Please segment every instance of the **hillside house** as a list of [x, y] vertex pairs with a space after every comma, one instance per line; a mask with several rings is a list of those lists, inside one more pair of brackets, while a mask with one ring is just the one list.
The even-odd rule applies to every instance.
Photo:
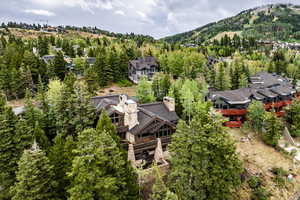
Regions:
[[291, 103], [296, 94], [296, 91], [293, 86], [288, 79], [282, 77], [277, 75], [264, 72], [262, 72], [250, 78], [250, 86], [247, 88], [243, 88], [235, 90], [222, 91], [210, 92], [209, 97], [213, 104], [215, 109], [216, 109], [229, 119], [229, 121], [224, 123], [227, 127], [240, 127], [242, 123], [246, 119], [247, 109], [252, 100], [255, 100], [263, 102], [266, 110], [269, 111], [273, 108], [279, 117], [283, 116], [284, 114], [283, 108]]
[[96, 61], [96, 57], [88, 57], [87, 56], [86, 61], [90, 67], [91, 66], [94, 65]]
[[128, 75], [129, 79], [135, 83], [139, 83], [138, 82], [141, 76], [145, 76], [148, 77], [149, 80], [151, 80], [154, 74], [154, 73], [159, 71], [159, 64], [154, 57], [147, 56], [149, 57], [145, 57], [134, 60], [129, 61], [128, 68]]
[[[171, 136], [175, 131], [177, 122], [179, 119], [175, 111], [175, 100], [169, 97], [165, 97], [163, 102], [150, 103], [146, 104], [140, 104], [134, 99], [125, 95], [109, 95], [111, 96], [93, 97], [92, 102], [96, 109], [98, 114], [104, 110], [105, 110], [110, 117], [113, 123], [116, 125], [118, 134], [121, 139], [124, 146], [128, 151], [128, 154], [131, 155], [129, 160], [137, 164], [143, 161], [152, 162], [155, 156], [155, 150], [160, 149], [163, 153], [167, 151], [167, 146], [171, 140]], [[161, 158], [156, 158], [156, 162], [163, 158], [163, 154]]]

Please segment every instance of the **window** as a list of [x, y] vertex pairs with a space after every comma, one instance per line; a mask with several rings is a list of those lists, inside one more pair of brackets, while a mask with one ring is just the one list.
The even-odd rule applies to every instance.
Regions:
[[120, 119], [120, 117], [117, 113], [113, 113], [110, 118], [111, 118], [112, 123], [116, 124], [119, 123]]
[[155, 66], [151, 66], [150, 68], [150, 72], [155, 72], [156, 71], [156, 67]]
[[173, 132], [173, 130], [167, 125], [163, 125], [165, 126], [162, 126], [156, 134], [157, 139], [158, 138], [168, 136], [172, 134]]

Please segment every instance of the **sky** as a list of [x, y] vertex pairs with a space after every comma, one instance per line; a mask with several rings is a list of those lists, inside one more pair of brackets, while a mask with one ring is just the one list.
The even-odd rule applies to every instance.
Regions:
[[191, 30], [212, 22], [220, 20], [227, 17], [233, 16], [246, 9], [268, 4], [273, 3], [287, 3], [300, 4], [300, 0], [0, 0], [0, 22], [14, 21], [18, 22], [35, 23], [55, 25], [94, 26], [96, 26], [101, 29], [121, 33], [132, 33], [150, 35], [157, 39], [167, 36]]

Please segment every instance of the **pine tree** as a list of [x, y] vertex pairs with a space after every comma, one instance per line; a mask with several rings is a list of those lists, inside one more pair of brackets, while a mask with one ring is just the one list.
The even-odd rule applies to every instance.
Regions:
[[28, 127], [28, 129], [27, 130], [32, 133], [32, 134], [36, 139], [36, 140], [41, 146], [45, 151], [47, 151], [50, 145], [49, 139], [47, 137], [43, 129], [44, 125], [44, 115], [40, 109], [33, 105], [32, 101], [29, 96], [29, 95], [28, 91], [26, 97], [26, 102], [25, 109], [24, 118]]
[[252, 101], [249, 106], [248, 108], [247, 119], [248, 119], [247, 123], [253, 130], [257, 132], [261, 132], [263, 127], [264, 122], [266, 114], [265, 108], [263, 103], [259, 101]]
[[217, 89], [221, 91], [226, 90], [231, 88], [230, 79], [228, 75], [225, 70], [225, 64], [223, 63], [222, 62], [219, 66], [219, 68], [216, 79], [216, 89]]
[[55, 192], [56, 190], [55, 197], [58, 199], [67, 199], [68, 193], [67, 195], [67, 190], [70, 184], [70, 180], [67, 175], [67, 172], [71, 171], [72, 163], [74, 156], [73, 150], [76, 148], [76, 144], [72, 136], [67, 136], [66, 138], [63, 134], [59, 134], [54, 138], [54, 143], [50, 150], [49, 157], [51, 164], [53, 164], [55, 173], [54, 178], [57, 182], [57, 184], [55, 187]]
[[3, 104], [0, 110], [0, 165], [0, 188], [1, 186], [0, 195], [0, 199], [10, 199], [11, 194], [9, 191], [10, 186], [12, 186], [15, 180], [15, 172], [17, 168], [18, 154], [17, 144], [15, 142], [15, 134], [16, 128], [17, 118], [14, 114], [11, 108]]
[[155, 99], [154, 94], [151, 87], [151, 83], [148, 81], [146, 76], [142, 76], [139, 81], [137, 89], [137, 97], [140, 103], [146, 103], [153, 102]]
[[243, 72], [239, 78], [239, 88], [244, 88], [248, 87], [248, 78]]
[[87, 129], [79, 134], [77, 147], [75, 151], [76, 155], [72, 163], [72, 169], [69, 175], [71, 179], [71, 186], [68, 191], [70, 195], [69, 199], [72, 200], [83, 199], [81, 200], [93, 199], [114, 200], [121, 199], [137, 199], [137, 194], [129, 193], [130, 188], [127, 188], [127, 169], [126, 171], [127, 163], [117, 145], [107, 132], [99, 133], [93, 129]]
[[74, 94], [70, 97], [73, 98], [74, 105], [71, 106], [74, 108], [72, 112], [75, 115], [70, 120], [72, 121], [74, 126], [77, 133], [82, 131], [87, 128], [91, 128], [94, 123], [95, 119], [95, 108], [90, 102], [91, 96], [88, 91], [88, 88], [86, 83], [81, 81], [78, 81], [74, 83]]
[[196, 107], [197, 112], [188, 125], [185, 121], [180, 121], [177, 127], [176, 133], [172, 135], [172, 142], [169, 146], [169, 149], [172, 156], [171, 159], [171, 171], [169, 176], [170, 188], [177, 194], [179, 199], [187, 200], [190, 199], [210, 200], [221, 199], [231, 199], [233, 190], [240, 185], [240, 174], [242, 171], [241, 163], [236, 152], [234, 143], [222, 125], [222, 117], [217, 113], [210, 111], [209, 103], [198, 103]]
[[116, 126], [113, 124], [111, 120], [107, 114], [105, 110], [103, 110], [100, 115], [97, 125], [96, 130], [100, 133], [104, 131], [105, 131], [113, 138], [117, 145], [118, 144], [120, 147], [120, 139], [118, 135], [117, 134]]
[[48, 54], [49, 50], [49, 48], [47, 38], [39, 36], [38, 39], [38, 46], [37, 48], [40, 56], [43, 56]]
[[263, 141], [267, 144], [271, 146], [276, 147], [278, 146], [278, 142], [281, 136], [281, 135], [283, 128], [282, 122], [281, 122], [279, 118], [278, 119], [276, 115], [273, 111], [271, 112], [267, 112], [266, 114], [266, 118], [264, 122], [264, 126], [267, 132], [263, 133]]
[[54, 70], [53, 70], [55, 74], [60, 80], [64, 80], [65, 75], [67, 71], [66, 64], [66, 60], [65, 62], [63, 54], [60, 50], [55, 57], [53, 61], [53, 63], [51, 63], [52, 67]]
[[298, 100], [294, 100], [291, 105], [285, 108], [285, 114], [284, 119], [287, 123], [291, 134], [292, 136], [299, 137], [300, 135], [300, 103]]
[[25, 150], [19, 162], [18, 161], [17, 181], [11, 190], [13, 196], [12, 200], [37, 200], [52, 199], [54, 195], [53, 188], [55, 184], [53, 180], [53, 168], [50, 164], [49, 160], [44, 152], [40, 149], [35, 142], [30, 150]]
[[120, 64], [119, 62], [120, 73], [122, 78], [120, 79], [127, 79], [128, 71], [128, 65], [129, 59], [127, 55], [125, 50], [123, 49], [122, 49], [119, 56], [120, 59], [119, 60]]
[[95, 70], [98, 76], [99, 85], [102, 86], [102, 87], [107, 85], [109, 80], [108, 74], [107, 73], [108, 63], [106, 51], [104, 49], [100, 49], [100, 51], [96, 58], [96, 61], [94, 65]]
[[113, 78], [109, 81], [115, 81], [113, 82], [120, 81], [122, 78], [122, 73], [121, 75], [122, 71], [120, 69], [120, 60], [117, 53], [115, 48], [112, 48], [108, 55], [109, 56], [108, 58], [108, 62], [111, 70], [113, 74]]
[[84, 76], [87, 82], [88, 86], [88, 90], [91, 94], [96, 95], [97, 90], [99, 86], [99, 78], [97, 74], [94, 66], [90, 66], [92, 67], [87, 67], [84, 72]]

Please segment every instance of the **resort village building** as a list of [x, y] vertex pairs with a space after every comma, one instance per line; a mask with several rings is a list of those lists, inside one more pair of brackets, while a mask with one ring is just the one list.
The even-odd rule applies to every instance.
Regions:
[[283, 107], [291, 104], [293, 98], [296, 94], [296, 91], [293, 86], [289, 80], [278, 75], [264, 72], [261, 72], [256, 75], [250, 78], [250, 84], [248, 88], [243, 88], [235, 90], [222, 91], [210, 92], [209, 96], [208, 98], [213, 102], [214, 108], [221, 112], [225, 117], [229, 118], [229, 121], [225, 123], [226, 126], [231, 127], [239, 127], [243, 124], [241, 123], [246, 120], [247, 109], [251, 101], [255, 100], [263, 102], [266, 110], [269, 111], [273, 108], [279, 117], [284, 115]]

